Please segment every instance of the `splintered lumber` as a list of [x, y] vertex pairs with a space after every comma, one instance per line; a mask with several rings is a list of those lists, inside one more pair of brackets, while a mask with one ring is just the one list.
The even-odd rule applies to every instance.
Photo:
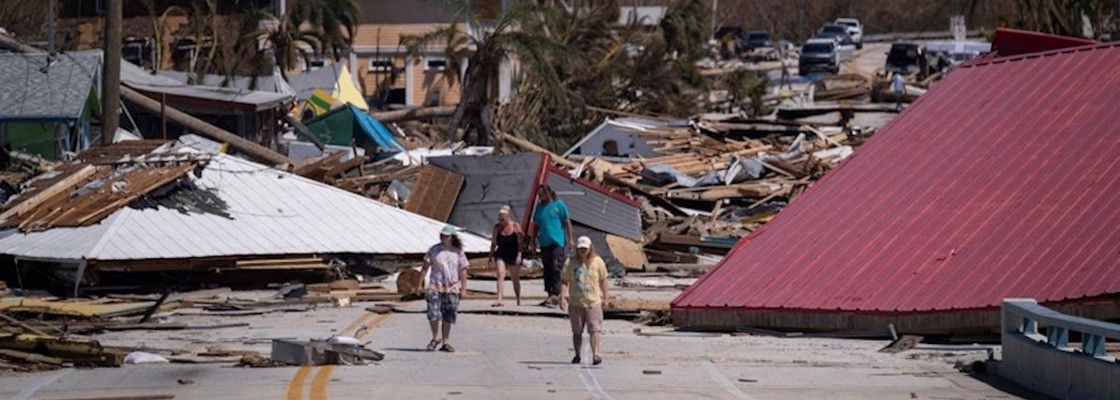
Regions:
[[167, 119], [210, 139], [223, 143], [227, 143], [233, 148], [255, 159], [274, 165], [292, 164], [290, 160], [284, 155], [222, 129], [184, 112], [170, 106], [163, 105], [159, 102], [125, 85], [120, 85], [120, 92], [122, 98], [156, 115], [161, 115], [161, 109]]
[[46, 336], [44, 335], [48, 335], [42, 331], [35, 328], [23, 322], [11, 317], [4, 313], [0, 313], [0, 318], [8, 321], [14, 324], [31, 333]]
[[35, 362], [56, 365], [61, 365], [65, 363], [63, 359], [55, 357], [45, 356], [38, 354], [8, 349], [0, 349], [0, 357], [31, 362]]
[[775, 192], [774, 185], [763, 183], [746, 183], [733, 185], [712, 187], [701, 191], [689, 190], [678, 190], [670, 191], [665, 195], [670, 198], [679, 199], [713, 201], [726, 199], [746, 197], [759, 198], [768, 196]]
[[39, 192], [0, 214], [0, 224], [6, 224], [7, 221], [14, 216], [18, 216], [35, 209], [45, 202], [50, 200], [61, 193], [68, 191], [77, 185], [82, 184], [97, 172], [96, 166], [91, 165], [86, 165], [76, 172], [71, 174], [62, 180]]
[[328, 154], [312, 160], [295, 168], [294, 173], [301, 176], [307, 177], [312, 179], [321, 180], [323, 172], [325, 173], [323, 166], [328, 165], [332, 165], [341, 162], [341, 159], [346, 156], [347, 152], [343, 151], [336, 151], [336, 152]]
[[243, 270], [288, 270], [311, 269], [326, 269], [330, 267], [319, 258], [293, 258], [291, 259], [275, 259], [253, 260], [240, 260], [236, 261], [236, 269]]

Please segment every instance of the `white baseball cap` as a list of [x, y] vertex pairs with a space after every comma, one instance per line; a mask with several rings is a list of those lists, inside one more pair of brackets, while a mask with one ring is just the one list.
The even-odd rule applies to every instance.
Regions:
[[586, 236], [582, 236], [577, 239], [576, 249], [590, 249], [592, 246], [592, 242], [590, 238]]

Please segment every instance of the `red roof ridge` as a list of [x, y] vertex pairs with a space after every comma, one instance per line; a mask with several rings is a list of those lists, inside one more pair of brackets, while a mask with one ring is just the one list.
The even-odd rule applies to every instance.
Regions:
[[1120, 47], [1120, 41], [1112, 41], [1114, 42], [1097, 43], [1074, 47], [1064, 48], [1031, 53], [1018, 54], [1009, 56], [986, 59], [977, 59], [977, 62], [964, 63], [958, 66], [960, 68], [970, 68], [1000, 63], [1021, 61], [1027, 59], [1032, 59], [1085, 51], [1098, 50], [1105, 48]]

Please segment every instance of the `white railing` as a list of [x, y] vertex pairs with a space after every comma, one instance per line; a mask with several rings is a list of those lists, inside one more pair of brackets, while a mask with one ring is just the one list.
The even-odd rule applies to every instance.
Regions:
[[[1053, 397], [1065, 399], [1105, 399], [1120, 400], [1120, 359], [1107, 353], [1106, 343], [1109, 339], [1120, 340], [1120, 325], [1064, 314], [1039, 305], [1032, 299], [1005, 299], [1002, 304], [1002, 333], [1001, 337], [1003, 359], [998, 369], [1000, 375], [1033, 390]], [[1069, 340], [1071, 332], [1080, 333], [1081, 341], [1080, 345], [1072, 346]], [[1039, 334], [1039, 325], [1045, 325], [1045, 334]]]

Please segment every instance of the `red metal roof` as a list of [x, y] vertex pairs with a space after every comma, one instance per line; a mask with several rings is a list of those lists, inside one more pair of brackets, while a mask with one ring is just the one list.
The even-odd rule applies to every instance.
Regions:
[[992, 43], [992, 51], [1000, 56], [1012, 56], [1022, 54], [1035, 53], [1082, 46], [1100, 44], [1099, 42], [1088, 39], [1054, 35], [1037, 32], [1005, 28], [997, 28]]
[[1120, 107], [1120, 44], [1116, 43], [1009, 57], [957, 68], [760, 230], [741, 241], [721, 263], [673, 301], [674, 309], [808, 310], [825, 311], [916, 312], [996, 307], [1004, 297], [1027, 297], [1050, 301], [1120, 293]]

